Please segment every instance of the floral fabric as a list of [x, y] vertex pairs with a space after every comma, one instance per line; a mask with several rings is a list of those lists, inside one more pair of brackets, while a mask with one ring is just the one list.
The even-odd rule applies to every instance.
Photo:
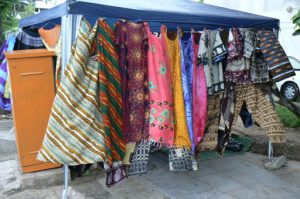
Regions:
[[[148, 70], [149, 90], [150, 112], [149, 140], [158, 144], [164, 144], [162, 145], [172, 146], [174, 143], [174, 131], [173, 108], [173, 99], [171, 87], [171, 71], [169, 65], [169, 58], [167, 52], [167, 48], [164, 37], [156, 37], [150, 30], [149, 26], [147, 24], [146, 28], [148, 36], [148, 43], [149, 47], [148, 54]], [[165, 27], [162, 26], [162, 32]]]
[[[122, 72], [122, 80], [124, 85], [122, 86], [123, 92], [123, 98], [126, 102], [123, 105], [126, 111], [123, 115], [123, 120], [127, 122], [129, 117], [129, 126], [124, 129], [126, 133], [125, 138], [127, 142], [137, 142], [143, 139], [148, 139], [149, 117], [148, 84], [147, 52], [147, 35], [146, 30], [143, 23], [123, 22], [119, 22], [119, 26], [120, 31], [118, 36], [120, 41], [118, 43], [122, 42], [123, 44], [119, 45], [119, 47], [122, 57], [120, 57], [120, 62], [122, 65], [121, 74]], [[123, 56], [125, 51], [126, 57]]]

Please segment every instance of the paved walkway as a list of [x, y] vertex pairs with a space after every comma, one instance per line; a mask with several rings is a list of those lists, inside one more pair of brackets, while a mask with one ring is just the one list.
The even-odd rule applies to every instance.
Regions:
[[[103, 173], [96, 176], [92, 176], [79, 178], [71, 182], [69, 193], [71, 199], [99, 199], [114, 198], [118, 199], [127, 198], [133, 198], [144, 199], [142, 198], [165, 199], [170, 198], [175, 199], [188, 198], [197, 199], [264, 199], [298, 199], [300, 191], [300, 162], [289, 160], [285, 166], [279, 170], [275, 171], [269, 171], [264, 168], [263, 163], [265, 156], [250, 153], [200, 162], [200, 166], [199, 171], [189, 172], [170, 172], [168, 168], [168, 160], [167, 155], [160, 153], [154, 153], [151, 157], [148, 167], [148, 173], [141, 176], [133, 176], [119, 184], [111, 188], [105, 187], [105, 179]], [[10, 125], [11, 124], [7, 123], [5, 129], [3, 124], [0, 128], [0, 135], [6, 139], [0, 141], [0, 198], [15, 199], [57, 199], [61, 197], [63, 186], [54, 186], [41, 189], [20, 189], [20, 180], [18, 176], [19, 169], [16, 159], [16, 153], [15, 142], [11, 141]]]
[[[234, 156], [201, 162], [199, 171], [174, 173], [168, 170], [167, 155], [158, 153], [151, 156], [151, 161], [149, 164], [149, 170], [147, 174], [140, 176], [134, 176], [111, 188], [105, 187], [105, 180], [103, 175], [87, 177], [83, 177], [71, 182], [71, 185], [69, 193], [73, 199], [93, 198], [97, 199], [106, 198], [163, 198], [161, 199], [172, 198], [176, 199], [185, 198], [194, 198], [209, 199], [213, 198], [224, 199], [283, 199], [298, 199], [300, 191], [300, 162], [296, 161], [288, 161], [284, 167], [276, 171], [272, 171], [266, 170], [263, 166], [263, 162], [265, 156], [248, 153], [241, 155]], [[1, 198], [18, 199], [34, 199], [47, 198], [51, 199], [60, 198], [62, 190], [62, 186], [55, 186], [50, 188], [38, 189], [22, 190], [16, 193], [14, 191], [8, 192]], [[2, 167], [4, 162], [0, 162], [1, 169], [8, 169]], [[6, 186], [0, 182], [0, 193], [1, 191], [1, 186]]]

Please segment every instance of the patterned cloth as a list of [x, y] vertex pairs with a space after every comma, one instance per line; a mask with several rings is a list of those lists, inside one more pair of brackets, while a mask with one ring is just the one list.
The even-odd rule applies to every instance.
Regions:
[[204, 70], [204, 66], [201, 64], [197, 64], [197, 54], [199, 47], [199, 40], [200, 34], [197, 35], [197, 33], [193, 33], [193, 43], [194, 57], [193, 62], [196, 67], [193, 68], [193, 92], [192, 90], [193, 96], [192, 102], [193, 104], [192, 108], [193, 110], [193, 117], [192, 115], [193, 123], [193, 130], [195, 147], [196, 149], [198, 145], [202, 139], [205, 131], [207, 112], [207, 97], [206, 82]]
[[150, 143], [147, 141], [144, 140], [138, 143], [137, 144], [136, 148], [132, 157], [131, 163], [129, 168], [128, 175], [142, 174], [147, 172], [147, 166], [149, 159], [150, 147]]
[[221, 94], [216, 94], [218, 95], [210, 96], [208, 98], [208, 111], [207, 116], [206, 131], [202, 142], [199, 144], [200, 150], [204, 151], [205, 150], [214, 150], [216, 147], [218, 143], [218, 131], [219, 127], [221, 110], [220, 106], [221, 98]]
[[193, 166], [192, 155], [191, 150], [187, 149], [185, 147], [181, 149], [170, 149], [169, 152], [169, 170], [172, 171], [191, 171], [193, 170]]
[[11, 111], [12, 109], [10, 96], [9, 89], [9, 82], [7, 61], [4, 54], [7, 51], [12, 51], [14, 46], [15, 40], [15, 38], [11, 35], [10, 35], [6, 42], [5, 42], [1, 48], [1, 52], [2, 50], [0, 57], [2, 60], [0, 63], [0, 109], [8, 111]]
[[243, 84], [252, 83], [251, 79], [250, 64], [250, 59], [244, 58], [239, 58], [241, 59], [236, 59], [228, 63], [224, 74], [226, 82], [233, 82], [239, 84]]
[[[149, 26], [147, 24], [146, 28], [148, 36], [148, 42], [149, 46], [148, 55], [148, 69], [149, 89], [150, 111], [150, 118], [149, 137], [149, 141], [169, 146], [173, 146], [174, 142], [174, 131], [173, 108], [173, 99], [171, 87], [171, 72], [169, 62], [169, 58], [167, 52], [167, 48], [165, 40], [165, 37], [156, 37], [150, 30]], [[165, 27], [162, 26], [161, 32], [165, 31]]]
[[167, 32], [165, 29], [162, 33], [162, 35], [166, 40], [168, 51], [167, 50], [170, 60], [170, 67], [172, 72], [171, 77], [172, 88], [174, 100], [174, 112], [175, 132], [175, 146], [179, 148], [185, 147], [190, 148], [191, 144], [188, 132], [184, 102], [182, 82], [181, 73], [181, 59], [179, 35], [177, 32]]
[[192, 145], [192, 149], [194, 152], [195, 146], [193, 128], [193, 122], [192, 115], [193, 117], [192, 104], [193, 98], [192, 94], [193, 76], [193, 70], [194, 66], [193, 61], [194, 58], [192, 34], [183, 34], [183, 35], [180, 41], [181, 47], [181, 71], [182, 83], [184, 99], [185, 110], [189, 136]]
[[[146, 30], [143, 23], [123, 22], [119, 22], [117, 25], [119, 30], [119, 34], [126, 34], [124, 35], [118, 35], [119, 40], [125, 37], [125, 42], [116, 40], [118, 44], [122, 42], [125, 47], [127, 62], [125, 66], [127, 66], [126, 74], [122, 74], [123, 80], [126, 75], [127, 79], [123, 83], [127, 84], [127, 88], [122, 88], [127, 90], [125, 90], [125, 99], [123, 94], [123, 99], [128, 102], [123, 103], [125, 104], [128, 103], [129, 109], [125, 116], [123, 115], [123, 120], [128, 121], [124, 117], [129, 117], [129, 129], [124, 129], [126, 133], [125, 136], [125, 140], [128, 142], [137, 142], [143, 139], [147, 139], [149, 135], [148, 133], [149, 125], [149, 117], [148, 84], [147, 52], [147, 35]], [[122, 57], [123, 56], [124, 50], [121, 50]], [[126, 94], [127, 92], [128, 98], [126, 98]], [[125, 110], [128, 108], [124, 106]], [[123, 68], [124, 71], [124, 65]]]
[[124, 167], [121, 162], [114, 162], [112, 168], [114, 169], [112, 170], [110, 169], [106, 169], [106, 184], [107, 186], [111, 186], [114, 185], [127, 177], [125, 171]]
[[32, 49], [36, 49], [45, 48], [45, 47], [41, 38], [39, 34], [37, 29], [23, 28], [22, 27], [22, 31], [20, 31], [16, 38], [16, 41], [14, 46], [14, 50], [19, 50]]
[[262, 52], [260, 46], [260, 38], [257, 32], [255, 39], [255, 44], [254, 42], [255, 49], [252, 58], [252, 66], [250, 70], [251, 72], [251, 79], [253, 83], [265, 83], [270, 81], [270, 77], [268, 68], [267, 63], [263, 58]]
[[218, 31], [204, 31], [201, 35], [199, 49], [198, 51], [199, 63], [204, 65], [205, 76], [206, 78], [206, 83], [209, 95], [213, 95], [218, 93], [224, 90], [224, 79], [222, 62], [225, 57], [226, 52], [220, 36], [220, 32]]
[[91, 46], [95, 36], [96, 26], [92, 29], [86, 20], [82, 19], [79, 30], [78, 36], [73, 46], [70, 60], [64, 72], [64, 78], [59, 88], [55, 97], [46, 132], [41, 148], [38, 154], [38, 159], [47, 162], [52, 162], [70, 165], [76, 165], [107, 161], [107, 156], [105, 139], [106, 137], [104, 130], [103, 122], [99, 106], [98, 90], [99, 86], [98, 79], [98, 69], [99, 65], [96, 61], [89, 59]]
[[113, 44], [113, 40], [115, 42], [114, 33], [105, 20], [98, 19], [97, 23], [97, 27], [96, 38], [94, 44], [94, 49], [95, 47], [97, 61], [99, 62], [99, 70], [100, 106], [100, 110], [102, 114], [103, 120], [104, 131], [106, 135], [106, 145], [107, 159], [110, 166], [117, 161], [122, 161], [125, 155], [126, 147], [122, 130], [122, 95], [121, 80], [118, 61], [119, 59], [116, 48]]
[[255, 38], [256, 34], [255, 30], [249, 29], [245, 29], [244, 32], [244, 50], [243, 54], [245, 58], [249, 58], [248, 59], [252, 57], [253, 53], [255, 50]]
[[260, 45], [262, 52], [264, 60], [267, 62], [268, 68], [271, 73], [271, 76], [273, 80], [277, 82], [289, 77], [296, 75], [290, 63], [288, 58], [285, 53], [282, 47], [277, 39], [273, 31], [262, 30], [264, 31], [259, 31], [258, 36], [259, 34], [260, 40]]
[[[286, 135], [285, 137], [283, 126], [274, 108], [269, 99], [262, 91], [259, 86], [251, 84], [246, 85], [237, 85], [235, 89], [236, 91], [236, 102], [234, 112], [234, 118], [233, 125], [236, 123], [238, 115], [240, 114], [241, 109], [244, 102], [246, 103], [249, 110], [252, 114], [254, 121], [258, 123], [261, 127], [265, 129], [272, 143], [281, 143], [286, 141]], [[268, 85], [260, 85], [265, 87]]]

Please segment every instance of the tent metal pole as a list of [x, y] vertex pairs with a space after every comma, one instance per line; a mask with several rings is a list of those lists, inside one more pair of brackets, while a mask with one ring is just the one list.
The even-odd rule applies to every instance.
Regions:
[[[78, 29], [82, 15], [73, 15], [69, 14], [64, 16], [63, 16], [61, 20], [61, 24], [62, 44], [62, 57], [61, 76], [63, 80], [64, 71], [70, 58], [72, 45], [74, 42], [78, 33]], [[62, 199], [67, 199], [68, 192], [68, 188], [69, 172], [68, 166], [69, 165], [65, 164], [63, 165], [64, 171], [64, 189], [62, 195]]]
[[63, 166], [64, 172], [64, 189], [62, 195], [62, 199], [67, 199], [67, 198], [68, 192], [67, 194], [68, 186], [68, 182], [69, 176], [68, 165], [64, 164]]
[[269, 140], [268, 149], [268, 157], [270, 160], [273, 156], [273, 151], [272, 144], [271, 140]]

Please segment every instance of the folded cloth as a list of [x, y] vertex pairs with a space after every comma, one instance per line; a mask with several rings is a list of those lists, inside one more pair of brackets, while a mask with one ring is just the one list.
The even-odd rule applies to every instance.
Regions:
[[226, 149], [228, 149], [232, 151], [238, 152], [242, 151], [242, 150], [244, 146], [241, 142], [236, 140], [233, 138], [229, 138], [228, 145], [227, 143]]
[[129, 142], [131, 143], [127, 143], [126, 146], [126, 150], [125, 155], [123, 161], [122, 161], [124, 165], [130, 165], [130, 162], [133, 154], [135, 150], [136, 144], [135, 142]]
[[150, 142], [145, 140], [140, 141], [142, 142], [137, 143], [134, 153], [132, 157], [132, 160], [128, 171], [128, 175], [142, 174], [147, 172], [147, 166], [149, 159], [150, 146]]
[[126, 176], [125, 170], [123, 166], [121, 161], [119, 162], [113, 162], [113, 163], [112, 167], [109, 167], [105, 168], [106, 172], [106, 184], [107, 186], [111, 186], [115, 184], [116, 184], [127, 177]]
[[169, 152], [169, 167], [170, 171], [192, 171], [193, 169], [193, 163], [192, 154], [191, 150], [188, 149], [184, 147], [179, 149], [178, 148], [170, 149]]

